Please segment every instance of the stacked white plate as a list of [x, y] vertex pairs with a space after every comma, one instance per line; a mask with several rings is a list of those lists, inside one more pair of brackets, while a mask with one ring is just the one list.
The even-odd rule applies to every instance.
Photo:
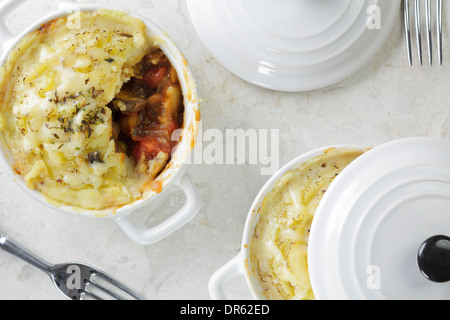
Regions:
[[207, 0], [188, 0], [188, 7], [192, 21], [199, 36], [209, 50], [220, 63], [235, 75], [256, 85], [275, 90], [286, 91], [307, 91], [326, 87], [345, 79], [366, 64], [381, 48], [388, 36], [397, 17], [400, 4], [400, 0]]

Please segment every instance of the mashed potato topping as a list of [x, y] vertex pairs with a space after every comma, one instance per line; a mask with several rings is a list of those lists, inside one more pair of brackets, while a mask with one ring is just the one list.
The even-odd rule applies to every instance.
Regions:
[[260, 208], [260, 219], [256, 226], [250, 247], [251, 269], [262, 286], [264, 295], [270, 300], [310, 300], [314, 297], [309, 278], [307, 258], [307, 252], [309, 233], [314, 214], [319, 203], [331, 182], [344, 168], [363, 153], [364, 151], [339, 149], [329, 149], [325, 153], [286, 173], [266, 196]]
[[[69, 17], [62, 17], [47, 23], [38, 30], [28, 35], [12, 50], [5, 64], [0, 70], [0, 127], [14, 159], [16, 172], [22, 175], [30, 188], [39, 190], [54, 204], [62, 204], [88, 209], [101, 209], [117, 207], [138, 200], [170, 159], [170, 147], [161, 148], [163, 137], [152, 135], [152, 130], [165, 133], [164, 138], [181, 125], [179, 119], [175, 121], [171, 116], [179, 115], [182, 108], [181, 92], [174, 69], [147, 33], [146, 25], [140, 20], [115, 11], [100, 10], [92, 12], [81, 12], [80, 26], [74, 26]], [[170, 131], [164, 129], [162, 117], [171, 127]], [[131, 82], [130, 88], [122, 90], [123, 85]], [[121, 94], [127, 97], [117, 99]]]

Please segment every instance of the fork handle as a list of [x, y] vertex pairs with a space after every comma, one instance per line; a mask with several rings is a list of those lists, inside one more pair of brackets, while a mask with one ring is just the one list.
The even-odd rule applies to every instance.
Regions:
[[4, 251], [9, 253], [25, 261], [48, 274], [51, 270], [51, 265], [39, 258], [34, 255], [24, 248], [7, 237], [0, 234], [0, 246]]

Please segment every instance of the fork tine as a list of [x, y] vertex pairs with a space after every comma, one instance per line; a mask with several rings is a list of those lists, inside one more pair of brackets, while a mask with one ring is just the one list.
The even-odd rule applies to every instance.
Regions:
[[419, 0], [415, 0], [415, 18], [416, 36], [418, 52], [418, 56], [420, 65], [422, 65], [422, 44], [421, 25], [421, 21], [420, 17], [421, 13], [420, 6], [420, 2]]
[[89, 296], [94, 299], [97, 300], [104, 300], [104, 299], [93, 293], [85, 290], [81, 293], [88, 296]]
[[[93, 287], [102, 291], [112, 297], [118, 300], [125, 300], [125, 298], [118, 294], [114, 292], [103, 286], [97, 282], [91, 280], [86, 284], [88, 284]], [[92, 295], [92, 294], [95, 295], [90, 291], [87, 290], [87, 287], [85, 292], [86, 292]]]
[[[422, 32], [421, 9], [422, 0], [413, 0], [414, 2], [414, 14], [415, 32], [418, 58], [420, 65], [423, 65]], [[433, 35], [431, 7], [431, 0], [423, 0], [425, 2], [426, 36], [428, 56], [430, 65], [433, 65]], [[439, 64], [442, 66], [443, 62], [443, 49], [442, 26], [443, 4], [443, 0], [436, 0], [436, 24], [437, 28], [436, 32], [437, 46]], [[410, 11], [410, 0], [403, 0], [404, 10], [404, 18], [406, 46], [409, 65], [412, 66], [411, 24]]]
[[432, 65], [432, 59], [433, 61], [432, 54], [432, 40], [431, 21], [431, 5], [430, 0], [426, 0], [426, 24], [427, 40], [428, 54], [429, 60], [429, 64]]
[[409, 65], [412, 66], [412, 61], [411, 42], [411, 38], [410, 23], [409, 4], [409, 0], [404, 0], [404, 17], [405, 31], [406, 43]]
[[[92, 273], [91, 277], [92, 279], [92, 276], [97, 276], [102, 279], [121, 290], [131, 296], [137, 299], [138, 300], [142, 300], [142, 298], [137, 294], [130, 289], [125, 286], [124, 285], [113, 278], [103, 273], [97, 271]], [[96, 281], [95, 281], [96, 285], [101, 285]]]
[[443, 61], [442, 54], [442, 11], [443, 1], [441, 0], [437, 0], [437, 27], [438, 47], [438, 52], [439, 62], [441, 66], [442, 64], [442, 59]]

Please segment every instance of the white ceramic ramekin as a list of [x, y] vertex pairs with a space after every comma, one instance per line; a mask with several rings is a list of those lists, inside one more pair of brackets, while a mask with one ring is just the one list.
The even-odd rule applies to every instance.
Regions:
[[[185, 112], [183, 128], [180, 141], [170, 163], [166, 167], [156, 180], [160, 184], [162, 192], [149, 191], [140, 199], [132, 203], [116, 209], [96, 211], [70, 207], [55, 207], [47, 202], [40, 192], [32, 190], [25, 185], [23, 177], [14, 173], [12, 157], [5, 143], [5, 138], [1, 137], [0, 157], [6, 171], [12, 175], [15, 182], [28, 194], [37, 201], [62, 212], [78, 214], [93, 217], [108, 217], [114, 219], [130, 238], [140, 244], [149, 244], [157, 242], [172, 233], [192, 219], [200, 209], [200, 200], [197, 192], [186, 174], [184, 165], [195, 143], [199, 125], [200, 115], [195, 81], [184, 56], [167, 34], [151, 21], [135, 13], [129, 12], [129, 15], [141, 19], [146, 25], [151, 36], [155, 38], [157, 43], [167, 56], [178, 73], [184, 97]], [[28, 0], [3, 0], [0, 4], [0, 40], [2, 52], [0, 59], [0, 65], [4, 64], [10, 51], [25, 35], [36, 30], [43, 24], [57, 18], [79, 11], [90, 11], [103, 8], [109, 9], [124, 10], [93, 4], [79, 4], [71, 0], [57, 0], [58, 7], [56, 11], [34, 23], [18, 35], [12, 34], [6, 26], [7, 18], [21, 5]], [[172, 186], [180, 188], [185, 195], [186, 200], [184, 206], [170, 217], [158, 225], [147, 229], [142, 229], [130, 222], [130, 216], [133, 211], [147, 204]]]
[[209, 281], [209, 290], [211, 298], [215, 300], [225, 300], [226, 296], [224, 289], [226, 281], [239, 275], [244, 276], [248, 287], [254, 298], [260, 300], [268, 300], [263, 294], [261, 286], [251, 270], [250, 251], [250, 246], [253, 236], [255, 228], [260, 218], [260, 207], [265, 197], [273, 188], [278, 181], [289, 171], [300, 166], [306, 162], [325, 153], [329, 148], [334, 148], [340, 150], [357, 150], [368, 151], [366, 147], [354, 145], [338, 145], [334, 146], [320, 148], [307, 152], [292, 160], [276, 172], [264, 185], [258, 194], [253, 203], [248, 214], [244, 229], [241, 247], [239, 254], [232, 259], [213, 274]]

